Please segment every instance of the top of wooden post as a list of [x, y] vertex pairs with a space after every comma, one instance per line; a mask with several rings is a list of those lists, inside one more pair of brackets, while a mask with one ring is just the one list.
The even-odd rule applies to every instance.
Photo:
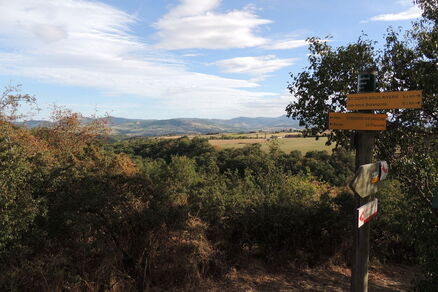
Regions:
[[358, 86], [357, 91], [358, 93], [371, 92], [375, 92], [376, 90], [376, 78], [377, 72], [372, 69], [368, 69], [370, 70], [365, 70], [359, 73], [358, 76]]

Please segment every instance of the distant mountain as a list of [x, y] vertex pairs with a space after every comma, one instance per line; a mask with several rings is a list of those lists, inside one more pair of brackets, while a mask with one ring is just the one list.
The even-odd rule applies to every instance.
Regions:
[[211, 119], [183, 118], [163, 120], [141, 120], [119, 119], [115, 120], [110, 116], [110, 125], [113, 134], [119, 134], [131, 136], [154, 136], [171, 135], [194, 134], [222, 133], [260, 131], [258, 130], [269, 131], [274, 131], [286, 129], [300, 129], [298, 121], [291, 119], [284, 116], [273, 118], [260, 117], [254, 118], [242, 117], [225, 120], [226, 119]]
[[30, 121], [20, 122], [16, 122], [15, 124], [27, 127], [28, 128], [43, 127], [47, 127], [51, 125], [52, 124], [50, 121], [42, 120], [28, 120]]
[[[196, 134], [221, 133], [260, 131], [275, 131], [287, 129], [300, 129], [298, 121], [282, 116], [274, 118], [260, 117], [253, 118], [241, 117], [230, 119], [210, 119], [188, 118], [182, 118], [162, 120], [154, 120], [132, 119], [113, 117], [108, 117], [108, 124], [112, 131], [111, 133], [115, 135], [140, 136], [154, 136], [173, 135]], [[51, 122], [32, 120], [24, 123], [20, 123], [30, 128], [42, 126], [49, 126]], [[83, 122], [86, 123], [90, 122], [90, 119], [84, 119]]]
[[284, 115], [279, 117], [274, 118], [260, 117], [255, 118], [241, 117], [235, 118], [228, 120], [223, 120], [224, 124], [237, 128], [257, 130], [259, 129], [266, 130], [270, 130], [292, 128], [298, 128], [299, 126], [298, 121], [292, 120]]

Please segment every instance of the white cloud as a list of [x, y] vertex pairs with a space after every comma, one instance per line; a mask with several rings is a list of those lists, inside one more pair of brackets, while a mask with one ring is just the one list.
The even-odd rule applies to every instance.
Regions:
[[215, 63], [217, 65], [225, 72], [230, 73], [244, 73], [254, 75], [262, 75], [276, 71], [282, 68], [287, 67], [293, 65], [296, 59], [292, 58], [283, 58], [285, 59], [278, 58], [274, 55], [265, 55], [267, 56], [247, 57], [239, 57], [228, 59], [222, 60]]
[[420, 8], [416, 6], [414, 6], [404, 11], [399, 13], [395, 13], [383, 14], [372, 17], [368, 20], [363, 22], [374, 21], [396, 21], [413, 19], [417, 18], [421, 16], [422, 12]]
[[266, 43], [267, 39], [256, 35], [255, 31], [259, 26], [273, 22], [270, 20], [260, 18], [254, 14], [254, 7], [248, 6], [242, 10], [234, 10], [223, 13], [218, 13], [213, 10], [220, 5], [221, 0], [181, 0], [180, 4], [172, 9], [153, 25], [158, 31], [157, 35], [160, 41], [158, 47], [164, 49], [172, 50], [197, 48], [214, 49], [242, 48], [260, 46]]
[[[8, 76], [25, 76], [48, 83], [96, 88], [109, 95], [125, 95], [130, 94], [151, 100], [172, 112], [181, 112], [181, 116], [220, 117], [230, 117], [242, 114], [253, 101], [261, 101], [266, 97], [275, 98], [276, 93], [256, 91], [257, 83], [245, 80], [227, 78], [189, 71], [180, 60], [161, 52], [157, 52], [149, 45], [136, 38], [130, 31], [130, 25], [137, 21], [131, 15], [99, 2], [80, 0], [16, 0], [12, 1], [0, 0], [0, 37], [3, 45], [0, 49], [0, 74]], [[221, 27], [224, 34], [236, 29], [236, 35], [224, 41], [230, 45], [236, 43], [241, 38], [238, 26], [246, 32], [241, 35], [245, 40], [244, 45], [263, 43], [250, 32], [258, 23], [267, 23], [246, 11], [232, 11], [223, 15], [215, 14], [220, 20], [229, 23]], [[190, 12], [187, 7], [195, 4], [195, 0], [183, 2], [189, 5], [172, 11], [178, 18]], [[217, 5], [218, 1], [209, 0], [197, 12], [206, 11]], [[202, 41], [217, 39], [222, 37], [205, 37]], [[209, 17], [207, 13], [198, 17]], [[244, 112], [247, 116], [253, 113]], [[248, 21], [242, 24], [242, 20]]]
[[300, 47], [303, 47], [308, 45], [308, 42], [305, 40], [281, 40], [279, 41], [273, 41], [268, 44], [263, 46], [263, 48], [273, 50], [279, 50], [292, 49]]
[[[45, 53], [59, 52], [62, 47], [64, 54], [93, 55], [109, 55], [126, 53], [144, 47], [128, 34], [129, 26], [136, 20], [126, 13], [101, 3], [78, 0], [69, 0], [59, 1], [49, 0], [45, 1], [41, 0], [27, 1], [21, 0], [1, 1], [0, 20], [0, 34], [7, 36], [12, 46], [23, 47], [36, 53]], [[45, 42], [53, 42], [46, 47]]]
[[217, 8], [220, 3], [220, 0], [201, 0], [203, 1], [195, 0], [181, 0], [181, 4], [173, 8], [166, 16], [170, 18], [173, 17], [183, 17], [188, 16], [199, 15], [207, 12]]
[[193, 57], [202, 56], [205, 54], [199, 53], [187, 53], [182, 55], [185, 57]]
[[[223, 115], [223, 117], [235, 117], [239, 116], [256, 117], [279, 116], [285, 114], [285, 109], [292, 99], [292, 95], [284, 95], [265, 93], [267, 95], [255, 95], [245, 100], [240, 98], [239, 96], [236, 96], [240, 101], [237, 107], [235, 103], [232, 103], [225, 105], [217, 100], [218, 97], [214, 97], [203, 100], [199, 103], [192, 100], [185, 101], [182, 99], [173, 99], [171, 106], [175, 108], [182, 108], [180, 115], [193, 117], [193, 112], [195, 111], [202, 110], [202, 117], [208, 118], [209, 117], [215, 117], [216, 112], [215, 107], [219, 105], [223, 108], [224, 112], [228, 111], [232, 112], [232, 115]], [[187, 107], [192, 107], [194, 111], [192, 109], [188, 115], [187, 113]]]
[[287, 93], [280, 96], [272, 98], [264, 98], [256, 99], [248, 103], [243, 105], [244, 111], [254, 113], [253, 117], [254, 116], [278, 116], [286, 114], [285, 109], [290, 102], [294, 100], [293, 96]]
[[60, 26], [59, 26], [47, 24], [39, 24], [34, 26], [34, 33], [42, 40], [49, 43], [58, 41], [63, 39], [67, 37], [66, 29]]

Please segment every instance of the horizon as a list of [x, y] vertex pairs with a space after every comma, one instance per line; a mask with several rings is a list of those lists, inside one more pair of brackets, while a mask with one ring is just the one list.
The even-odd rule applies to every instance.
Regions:
[[36, 119], [47, 119], [50, 115], [50, 106], [54, 104], [88, 116], [96, 112], [129, 119], [142, 119], [167, 120], [181, 117], [207, 119], [230, 119], [238, 117], [276, 117], [284, 115], [286, 106], [295, 98], [286, 90], [291, 74], [298, 74], [307, 64], [307, 38], [316, 36], [327, 40], [331, 46], [338, 47], [355, 41], [365, 33], [370, 40], [382, 41], [376, 45], [381, 46], [388, 26], [409, 28], [412, 21], [421, 16], [421, 10], [410, 1], [404, 0], [354, 2], [339, 0], [330, 2], [319, 0], [296, 3], [285, 0], [268, 1], [264, 0], [245, 1], [215, 0], [169, 0], [144, 4], [142, 0], [125, 1], [119, 0], [92, 1], [86, 0], [67, 0], [3, 1], [0, 16], [0, 86], [22, 84], [24, 93], [35, 95], [42, 110]]
[[[110, 136], [139, 137], [158, 136], [181, 135], [204, 135], [224, 133], [242, 133], [263, 132], [294, 131], [298, 129], [302, 129], [297, 120], [288, 118], [285, 115], [277, 117], [238, 117], [230, 119], [212, 119], [190, 118], [154, 119], [133, 119], [110, 116], [100, 117], [87, 117], [79, 115], [79, 122], [82, 124], [87, 124], [92, 121], [101, 119], [105, 120], [106, 127], [111, 130]], [[13, 123], [27, 128], [46, 127], [52, 125], [56, 125], [57, 120], [40, 120], [31, 119], [27, 120], [18, 120]]]
[[[208, 118], [186, 117], [165, 118], [161, 119], [160, 118], [154, 119], [131, 118], [127, 118], [124, 117], [108, 115], [110, 116], [100, 116], [94, 117], [82, 115], [81, 113], [78, 114], [81, 114], [81, 118], [90, 119], [113, 118], [131, 120], [157, 121], [174, 120], [181, 120], [185, 119], [190, 120], [198, 119], [203, 120], [230, 120], [243, 118], [254, 119], [271, 119], [286, 118], [292, 121], [297, 121], [296, 119], [290, 118], [287, 117], [286, 114], [278, 116], [274, 116], [270, 117], [266, 116], [251, 117], [243, 116], [234, 117], [221, 119], [222, 118]], [[39, 122], [37, 121], [51, 122], [50, 118], [44, 119], [36, 119], [30, 118], [32, 119], [19, 119], [15, 122], [21, 123], [24, 123], [34, 121]]]

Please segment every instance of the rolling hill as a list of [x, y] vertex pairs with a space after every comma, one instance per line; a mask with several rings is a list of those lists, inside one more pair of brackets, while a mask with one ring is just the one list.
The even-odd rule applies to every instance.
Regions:
[[[263, 117], [250, 118], [246, 117], [241, 117], [230, 119], [210, 119], [188, 118], [181, 118], [161, 120], [130, 119], [110, 116], [108, 119], [108, 124], [111, 129], [111, 134], [115, 135], [134, 136], [156, 136], [173, 135], [196, 134], [221, 133], [241, 132], [260, 131], [275, 131], [287, 129], [300, 129], [298, 121], [283, 116], [271, 118]], [[20, 123], [30, 128], [41, 126], [48, 126], [51, 122], [39, 120], [32, 120], [24, 123]], [[85, 118], [82, 122], [86, 123], [91, 120]]]

